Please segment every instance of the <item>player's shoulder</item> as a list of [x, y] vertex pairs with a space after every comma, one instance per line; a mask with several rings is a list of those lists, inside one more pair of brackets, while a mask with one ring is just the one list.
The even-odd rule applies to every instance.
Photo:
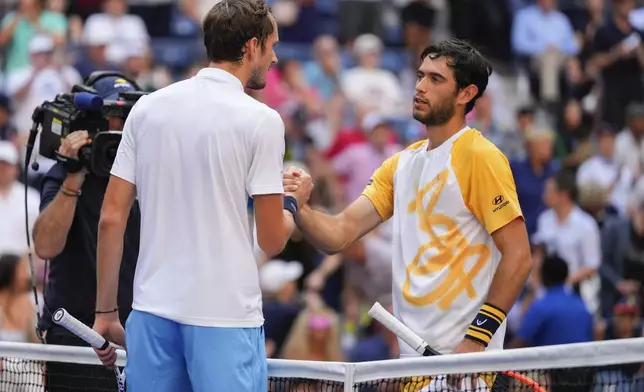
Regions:
[[478, 130], [471, 128], [463, 133], [454, 143], [452, 154], [454, 158], [466, 160], [469, 159], [477, 161], [483, 159], [496, 161], [500, 160], [508, 164], [508, 160], [497, 146], [483, 135]]
[[427, 140], [424, 140], [413, 143], [405, 148], [397, 152], [385, 160], [382, 166], [383, 167], [387, 168], [393, 172], [397, 169], [398, 163], [401, 157], [407, 155], [412, 155], [426, 148]]

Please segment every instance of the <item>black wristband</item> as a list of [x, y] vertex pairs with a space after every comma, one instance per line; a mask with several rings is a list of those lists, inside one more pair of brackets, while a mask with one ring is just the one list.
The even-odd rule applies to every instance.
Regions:
[[465, 337], [480, 343], [486, 347], [491, 340], [497, 330], [506, 318], [505, 312], [497, 307], [489, 303], [484, 303], [479, 312], [467, 330]]
[[72, 174], [81, 171], [83, 167], [79, 160], [67, 157], [60, 154], [56, 150], [56, 160], [61, 163], [67, 172]]
[[293, 216], [295, 218], [297, 217], [298, 209], [298, 204], [296, 198], [292, 196], [288, 195], [284, 196], [284, 209], [290, 212]]

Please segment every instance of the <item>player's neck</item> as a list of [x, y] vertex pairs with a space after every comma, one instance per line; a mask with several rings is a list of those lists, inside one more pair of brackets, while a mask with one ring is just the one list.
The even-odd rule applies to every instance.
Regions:
[[455, 116], [445, 124], [434, 126], [426, 126], [427, 135], [430, 143], [429, 142], [428, 150], [431, 150], [440, 146], [447, 140], [457, 133], [465, 127], [464, 119]]
[[209, 68], [213, 68], [222, 70], [227, 72], [238, 78], [244, 87], [245, 87], [247, 83], [250, 78], [250, 73], [248, 71], [238, 64], [223, 62], [219, 63], [209, 62]]

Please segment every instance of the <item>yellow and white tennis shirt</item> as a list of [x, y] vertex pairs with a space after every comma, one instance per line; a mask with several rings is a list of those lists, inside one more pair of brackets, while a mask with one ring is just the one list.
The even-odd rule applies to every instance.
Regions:
[[[501, 256], [493, 241], [491, 234], [518, 217], [522, 217], [513, 177], [507, 160], [500, 150], [473, 128], [465, 127], [441, 145], [429, 151], [427, 141], [418, 142], [385, 161], [375, 172], [363, 194], [372, 202], [383, 221], [393, 217], [393, 295], [395, 316], [441, 353], [450, 353], [462, 341], [469, 326], [485, 300]], [[488, 344], [488, 349], [501, 349], [505, 334], [505, 321]], [[400, 340], [401, 356], [419, 355]]]

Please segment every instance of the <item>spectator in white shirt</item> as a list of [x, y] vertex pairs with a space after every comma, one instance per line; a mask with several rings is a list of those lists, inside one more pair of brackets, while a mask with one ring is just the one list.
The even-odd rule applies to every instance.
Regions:
[[[0, 141], [0, 254], [7, 253], [23, 254], [28, 250], [25, 226], [25, 186], [17, 181], [19, 153], [11, 142], [5, 141]], [[31, 233], [34, 223], [37, 217], [40, 200], [38, 193], [33, 189], [27, 188], [27, 202], [29, 214], [29, 232]]]
[[629, 167], [619, 163], [615, 155], [615, 148], [616, 130], [609, 124], [603, 124], [598, 130], [596, 134], [597, 140], [597, 153], [592, 157], [582, 163], [577, 172], [577, 186], [580, 188], [594, 184], [607, 192], [609, 206], [615, 209], [618, 213], [622, 215], [626, 213], [627, 203], [632, 187], [634, 179], [633, 173]]
[[382, 40], [371, 34], [365, 34], [358, 37], [355, 41], [353, 48], [354, 53], [358, 61], [358, 66], [345, 72], [341, 81], [341, 87], [348, 100], [362, 113], [373, 112], [386, 117], [393, 117], [405, 114], [410, 111], [411, 106], [406, 103], [400, 82], [396, 76], [390, 71], [380, 68], [380, 58], [383, 48]]
[[644, 152], [644, 103], [632, 103], [626, 108], [627, 124], [627, 128], [617, 135], [615, 143], [615, 155], [620, 165], [624, 165], [630, 168], [637, 178], [642, 172], [642, 160]]
[[[73, 85], [82, 82], [80, 75], [72, 66], [56, 66], [53, 61], [54, 41], [51, 37], [44, 35], [35, 36], [30, 42], [29, 47], [31, 58], [31, 65], [10, 74], [7, 81], [7, 92], [11, 97], [15, 105], [15, 114], [14, 121], [19, 134], [19, 140], [26, 140], [25, 136], [31, 127], [32, 123], [32, 116], [34, 109], [45, 101], [54, 99], [57, 94], [70, 91]], [[44, 173], [53, 165], [54, 161], [39, 158], [40, 166], [39, 171]], [[36, 146], [40, 145], [37, 140]]]
[[120, 65], [125, 61], [128, 53], [128, 47], [144, 48], [148, 46], [150, 38], [145, 24], [141, 17], [127, 13], [128, 9], [126, 0], [106, 0], [104, 4], [104, 12], [92, 15], [87, 19], [84, 30], [84, 37], [99, 35], [98, 31], [111, 35], [110, 43], [107, 45], [106, 58], [110, 62]]
[[594, 218], [582, 210], [576, 203], [576, 187], [574, 174], [567, 171], [561, 171], [546, 182], [544, 194], [544, 202], [549, 208], [538, 217], [537, 230], [532, 241], [537, 245], [541, 245], [547, 254], [557, 254], [568, 263], [569, 271], [568, 284], [580, 290], [583, 298], [590, 307], [591, 300], [594, 305], [595, 298], [593, 297], [596, 293], [584, 295], [586, 288], [580, 286], [590, 279], [596, 280], [597, 272], [601, 262], [601, 254], [600, 233], [598, 225]]

